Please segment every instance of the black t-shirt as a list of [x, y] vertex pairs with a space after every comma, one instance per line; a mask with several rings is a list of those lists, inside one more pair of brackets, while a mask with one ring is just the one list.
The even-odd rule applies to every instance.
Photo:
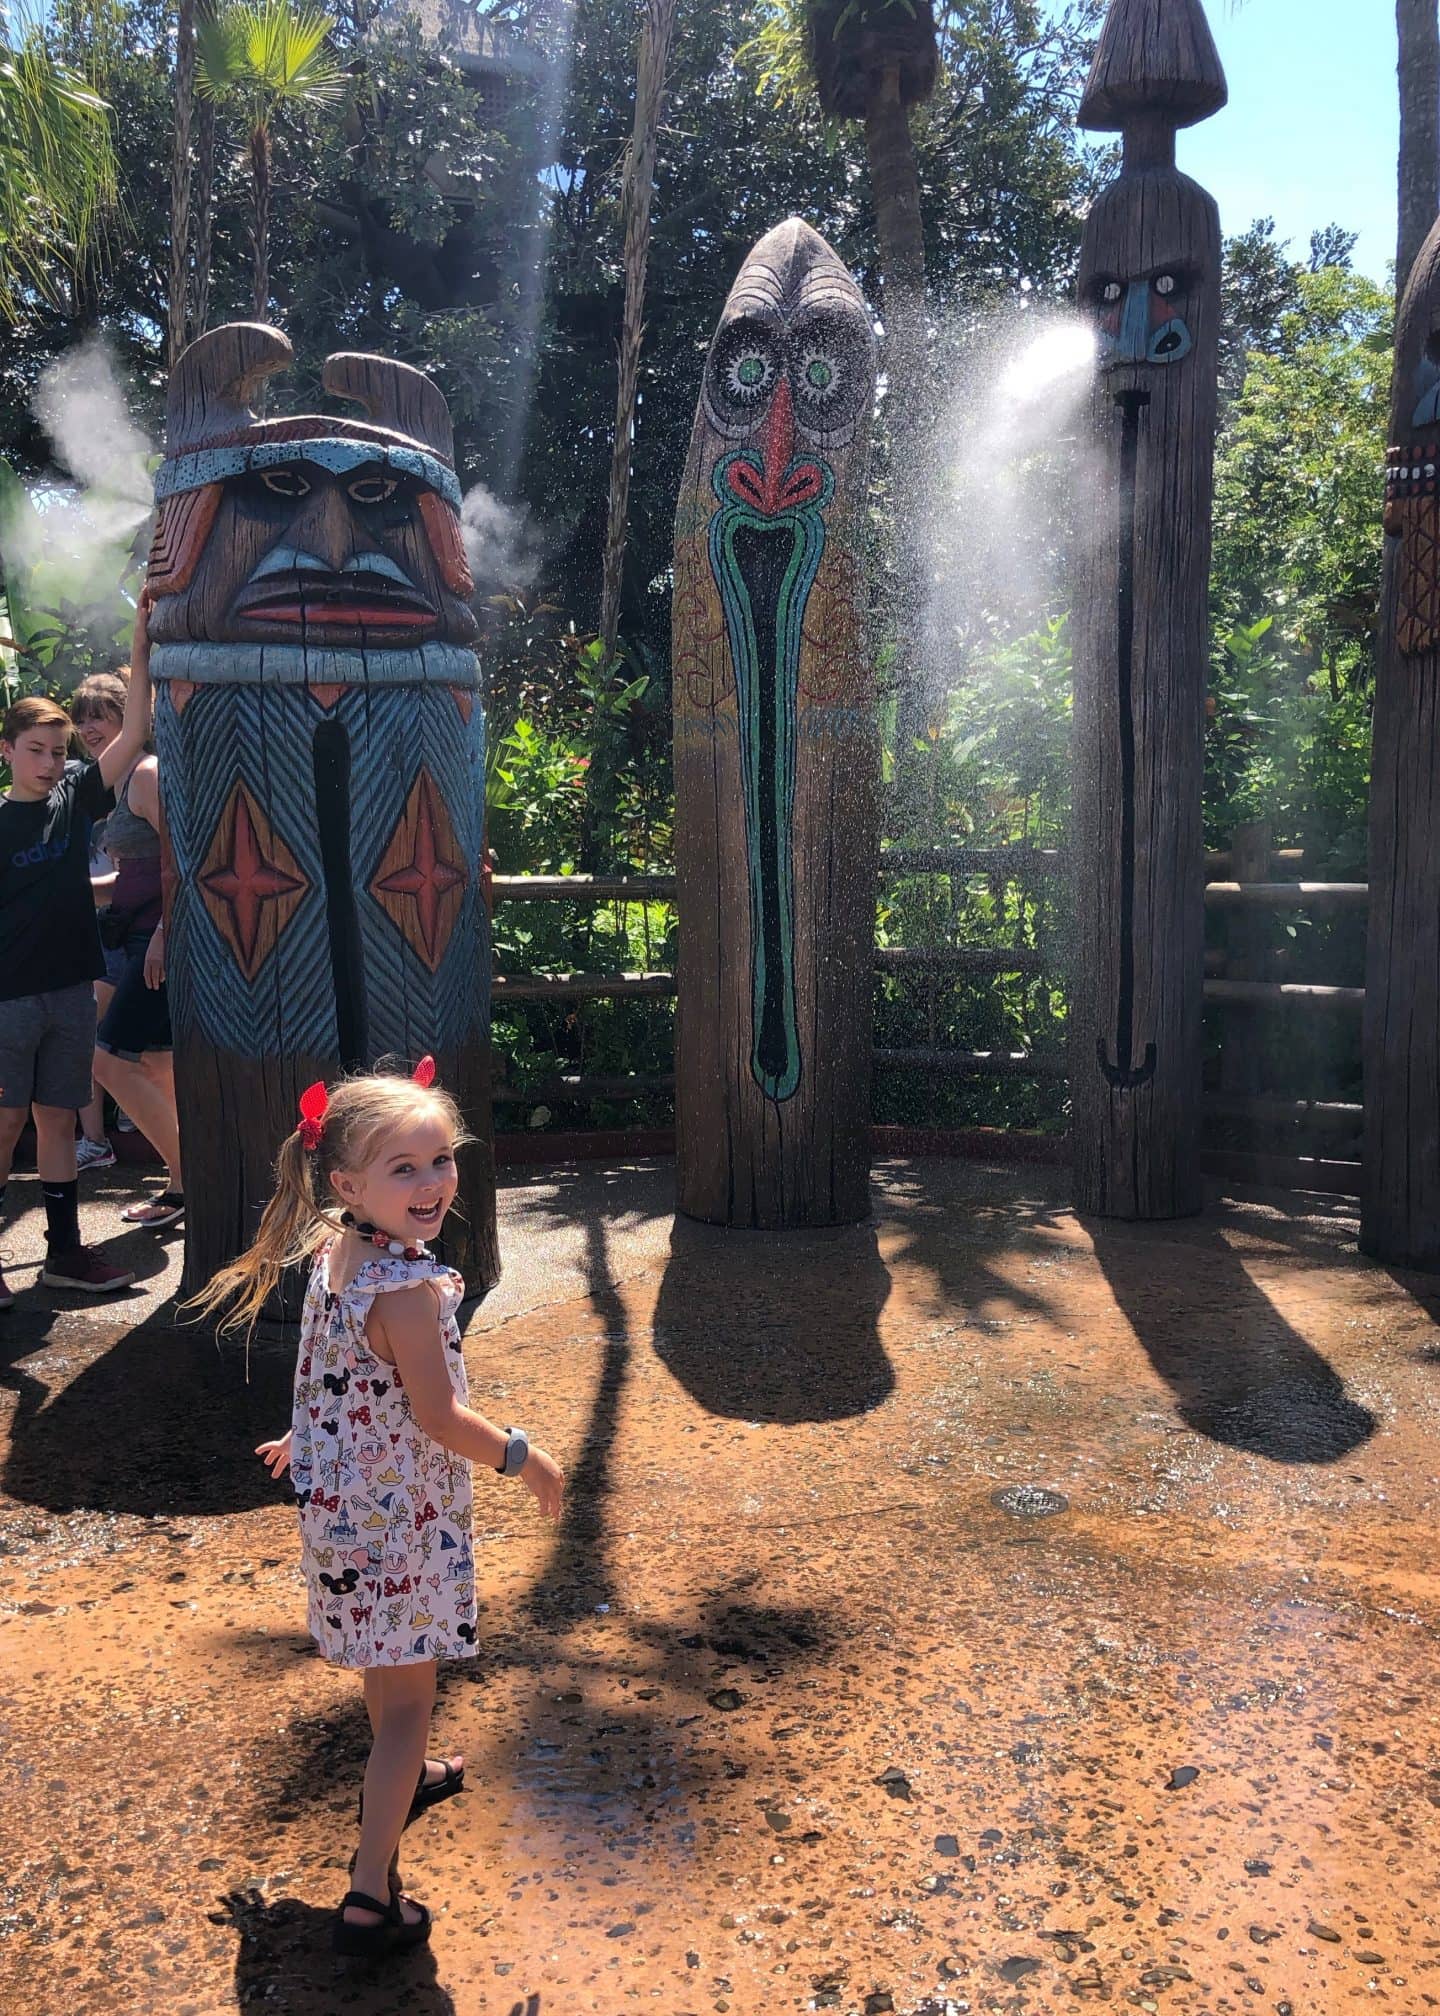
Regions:
[[89, 841], [92, 823], [112, 811], [115, 800], [94, 762], [70, 766], [43, 802], [0, 798], [0, 1000], [59, 990], [103, 978], [104, 965], [90, 880]]

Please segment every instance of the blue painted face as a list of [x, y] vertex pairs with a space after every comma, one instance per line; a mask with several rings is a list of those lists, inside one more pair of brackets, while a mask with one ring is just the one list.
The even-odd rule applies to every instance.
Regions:
[[1113, 277], [1096, 279], [1090, 291], [1099, 322], [1101, 370], [1130, 366], [1167, 367], [1181, 362], [1195, 348], [1193, 335], [1185, 314], [1191, 284], [1189, 276], [1179, 269], [1168, 269], [1147, 277], [1126, 281]]

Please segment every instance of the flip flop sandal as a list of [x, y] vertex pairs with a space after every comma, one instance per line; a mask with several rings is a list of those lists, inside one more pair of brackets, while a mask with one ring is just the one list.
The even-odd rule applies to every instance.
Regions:
[[[453, 1797], [465, 1789], [465, 1768], [463, 1764], [457, 1772], [447, 1761], [439, 1760], [444, 1776], [432, 1784], [427, 1782], [426, 1773], [430, 1760], [427, 1759], [421, 1770], [415, 1794], [404, 1824], [407, 1828], [427, 1809]], [[358, 1822], [363, 1826], [363, 1789], [358, 1804]]]
[[[336, 1953], [347, 1957], [380, 1958], [411, 1949], [429, 1940], [432, 1929], [432, 1917], [427, 1907], [415, 1904], [422, 1915], [414, 1924], [406, 1923], [397, 1896], [385, 1903], [353, 1889], [346, 1894], [337, 1910], [332, 1927], [332, 1946]], [[377, 1914], [378, 1923], [358, 1924], [346, 1920], [344, 1912], [353, 1907]]]
[[183, 1194], [168, 1192], [158, 1198], [130, 1206], [119, 1214], [123, 1223], [151, 1229], [162, 1229], [178, 1223], [185, 1216], [185, 1200]]

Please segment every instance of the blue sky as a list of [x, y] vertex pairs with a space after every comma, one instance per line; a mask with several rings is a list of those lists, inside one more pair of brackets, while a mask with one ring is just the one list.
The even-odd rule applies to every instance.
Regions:
[[1398, 120], [1395, 11], [1388, 0], [1207, 0], [1207, 11], [1230, 85], [1230, 104], [1212, 120], [1179, 135], [1178, 164], [1215, 194], [1226, 234], [1243, 229], [1257, 216], [1274, 215], [1280, 234], [1291, 239], [1297, 256], [1307, 250], [1310, 232], [1334, 221], [1360, 234], [1355, 263], [1379, 281], [1395, 257]]

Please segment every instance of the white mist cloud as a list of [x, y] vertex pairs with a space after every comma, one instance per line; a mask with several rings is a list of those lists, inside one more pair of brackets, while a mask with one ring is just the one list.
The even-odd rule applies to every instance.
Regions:
[[479, 592], [529, 588], [538, 574], [542, 558], [542, 539], [526, 513], [504, 503], [480, 483], [464, 494], [461, 510], [461, 524], [468, 558]]
[[1064, 565], [1076, 509], [1076, 424], [1094, 376], [1095, 336], [1076, 316], [1006, 305], [941, 332], [951, 363], [951, 393], [936, 432], [926, 511], [927, 649], [939, 693], [954, 686], [978, 651], [1033, 628], [1065, 603]]
[[112, 359], [100, 340], [92, 340], [46, 369], [32, 398], [33, 409], [50, 439], [57, 467], [67, 477], [30, 486], [30, 511], [17, 511], [0, 525], [0, 549], [9, 567], [40, 570], [45, 601], [61, 597], [85, 611], [112, 601], [130, 547], [151, 513], [153, 502], [148, 460], [156, 451], [130, 417]]

